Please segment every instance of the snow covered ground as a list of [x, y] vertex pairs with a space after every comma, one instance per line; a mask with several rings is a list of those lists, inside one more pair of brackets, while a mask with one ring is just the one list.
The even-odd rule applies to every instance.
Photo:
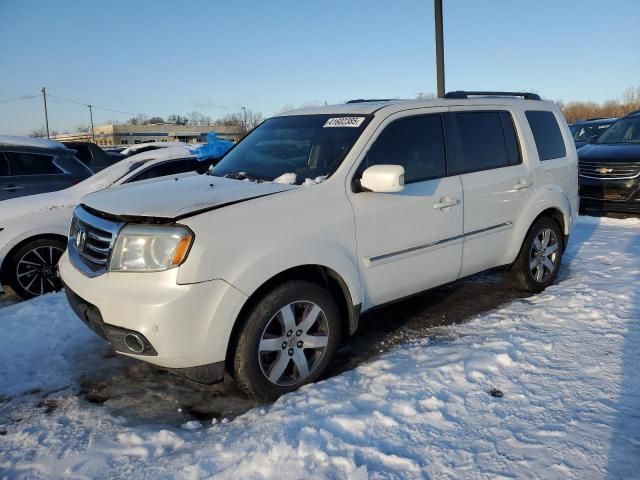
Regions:
[[[98, 370], [123, 368], [120, 359], [106, 355], [100, 340], [75, 319], [59, 293], [0, 309], [0, 478], [98, 478], [102, 477], [165, 478], [320, 478], [640, 478], [640, 219], [621, 220], [582, 218], [570, 242], [558, 283], [539, 296], [518, 299], [460, 324], [434, 329], [432, 334], [408, 340], [356, 368], [283, 397], [272, 404], [259, 406], [228, 422], [192, 422], [181, 427], [156, 420], [132, 421], [121, 410], [89, 402], [76, 394], [80, 379]], [[149, 394], [143, 401], [152, 405], [156, 398]]]

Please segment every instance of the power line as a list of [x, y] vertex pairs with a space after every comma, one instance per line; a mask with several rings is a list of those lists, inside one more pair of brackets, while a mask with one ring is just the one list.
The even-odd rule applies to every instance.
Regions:
[[10, 99], [0, 100], [0, 103], [5, 103], [17, 101], [26, 100], [33, 98], [39, 97], [41, 95], [39, 94], [35, 94], [37, 95], [23, 96]]
[[74, 100], [47, 93], [47, 96], [79, 105], [85, 106], [86, 107], [90, 105], [94, 108], [96, 108], [104, 110], [127, 115], [141, 115], [140, 113], [128, 112], [110, 108], [87, 103], [81, 102]]

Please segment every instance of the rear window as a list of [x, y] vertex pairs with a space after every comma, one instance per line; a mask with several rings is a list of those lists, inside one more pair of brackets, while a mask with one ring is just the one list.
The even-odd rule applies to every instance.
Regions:
[[60, 168], [64, 171], [70, 174], [80, 176], [89, 176], [93, 174], [93, 172], [81, 162], [75, 158], [71, 157], [59, 157], [55, 159], [54, 164]]
[[29, 175], [52, 174], [58, 174], [63, 173], [53, 163], [54, 157], [49, 155], [21, 152], [5, 152], [4, 154], [9, 164], [9, 175]]
[[7, 160], [2, 152], [0, 152], [0, 177], [9, 175], [9, 165]]
[[198, 168], [199, 164], [198, 160], [194, 159], [182, 159], [178, 160], [174, 160], [161, 163], [150, 167], [129, 179], [126, 183], [145, 180], [159, 177], [184, 173], [196, 170]]
[[504, 167], [520, 163], [520, 156], [518, 144], [510, 113], [505, 111], [474, 111], [472, 112], [458, 112], [451, 114], [451, 126], [458, 137], [456, 142], [454, 139], [456, 153], [449, 160], [449, 174], [459, 174]]
[[542, 161], [565, 157], [566, 155], [566, 148], [559, 125], [555, 116], [552, 112], [546, 111], [526, 111], [525, 113], [534, 137], [540, 160]]

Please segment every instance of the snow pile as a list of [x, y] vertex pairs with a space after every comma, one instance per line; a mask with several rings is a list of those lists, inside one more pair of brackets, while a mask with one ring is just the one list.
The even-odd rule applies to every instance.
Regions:
[[325, 175], [323, 176], [319, 176], [313, 179], [309, 178], [306, 178], [304, 182], [303, 181], [302, 186], [310, 186], [318, 184], [323, 182], [328, 177]]
[[[558, 283], [537, 296], [514, 301], [463, 324], [434, 330], [433, 335], [401, 346], [349, 372], [309, 386], [249, 412], [228, 423], [190, 424], [182, 428], [133, 423], [110, 414], [108, 407], [88, 404], [72, 394], [79, 371], [103, 368], [106, 361], [94, 347], [99, 342], [68, 310], [60, 293], [0, 309], [0, 331], [4, 340], [0, 357], [0, 471], [10, 477], [41, 478], [116, 476], [156, 478], [312, 478], [633, 478], [640, 472], [640, 261], [640, 221], [582, 220], [573, 234]], [[33, 387], [61, 388], [69, 387], [38, 403], [24, 391]]]
[[297, 175], [294, 173], [284, 173], [272, 181], [273, 183], [289, 185], [293, 185], [296, 183]]

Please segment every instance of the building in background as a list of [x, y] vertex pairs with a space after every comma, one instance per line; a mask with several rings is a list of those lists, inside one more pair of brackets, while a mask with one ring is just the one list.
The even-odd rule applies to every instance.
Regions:
[[[192, 126], [186, 125], [164, 124], [133, 125], [129, 124], [115, 124], [113, 125], [102, 125], [94, 127], [95, 137], [95, 142], [102, 146], [131, 145], [150, 142], [161, 142], [180, 141], [188, 143], [199, 143], [206, 142], [206, 135], [210, 132], [215, 132], [219, 138], [227, 140], [236, 141], [243, 136], [236, 126], [217, 124]], [[91, 132], [82, 133], [60, 134], [53, 138], [58, 141], [92, 141]]]

